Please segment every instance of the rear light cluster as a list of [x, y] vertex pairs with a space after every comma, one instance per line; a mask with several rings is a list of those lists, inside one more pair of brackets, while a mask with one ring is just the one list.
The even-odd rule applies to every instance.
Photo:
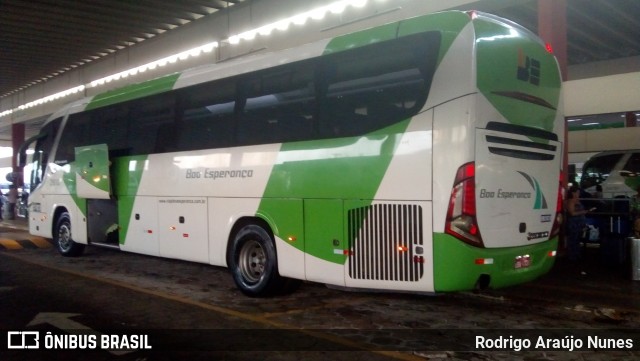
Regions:
[[445, 232], [471, 245], [483, 247], [483, 244], [477, 223], [476, 214], [475, 189], [475, 162], [470, 162], [460, 167], [457, 172], [449, 203], [445, 228]]
[[550, 239], [558, 236], [561, 230], [563, 222], [563, 179], [562, 172], [560, 172], [560, 176], [558, 190], [557, 198], [556, 213], [554, 221], [550, 235]]

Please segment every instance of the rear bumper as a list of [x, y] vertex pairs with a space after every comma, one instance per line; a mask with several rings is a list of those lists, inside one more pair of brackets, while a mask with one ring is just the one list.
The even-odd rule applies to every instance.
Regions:
[[[557, 238], [527, 246], [489, 249], [470, 246], [447, 234], [434, 234], [434, 287], [436, 292], [471, 290], [475, 288], [478, 281], [482, 280], [488, 288], [501, 288], [531, 281], [548, 272], [552, 267], [555, 261], [555, 253], [558, 243]], [[529, 267], [516, 269], [514, 266], [516, 257], [527, 255], [532, 259]], [[482, 262], [477, 260], [487, 260]]]

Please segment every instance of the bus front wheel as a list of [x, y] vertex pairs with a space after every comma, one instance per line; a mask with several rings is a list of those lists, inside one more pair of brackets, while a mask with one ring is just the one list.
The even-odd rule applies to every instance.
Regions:
[[70, 257], [76, 257], [81, 255], [84, 251], [85, 245], [77, 243], [72, 239], [70, 215], [66, 212], [63, 212], [58, 219], [54, 233], [54, 242], [60, 254]]
[[276, 251], [273, 239], [265, 229], [257, 225], [247, 225], [240, 230], [236, 235], [230, 248], [229, 267], [231, 271], [235, 282], [238, 288], [246, 295], [253, 297], [271, 296], [278, 291], [283, 281], [277, 270], [277, 262]]

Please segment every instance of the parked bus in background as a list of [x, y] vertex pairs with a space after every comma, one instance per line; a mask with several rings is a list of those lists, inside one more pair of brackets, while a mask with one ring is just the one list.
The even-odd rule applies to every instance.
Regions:
[[513, 285], [535, 279], [552, 268], [558, 243], [563, 135], [561, 80], [555, 56], [536, 35], [509, 21], [484, 13], [449, 11], [417, 17], [290, 49], [207, 66], [111, 91], [71, 104], [50, 117], [39, 133], [24, 145], [34, 149], [29, 216], [30, 233], [55, 239], [59, 252], [66, 256], [79, 256], [87, 244], [152, 255], [229, 267], [239, 290], [250, 296], [271, 295], [304, 280], [351, 288], [394, 290], [431, 293]]
[[582, 169], [582, 175], [580, 179], [580, 187], [593, 195], [598, 185], [602, 187], [603, 198], [612, 198], [621, 196], [626, 197], [630, 197], [636, 194], [640, 184], [640, 150], [610, 151], [598, 153], [594, 155], [586, 161]]

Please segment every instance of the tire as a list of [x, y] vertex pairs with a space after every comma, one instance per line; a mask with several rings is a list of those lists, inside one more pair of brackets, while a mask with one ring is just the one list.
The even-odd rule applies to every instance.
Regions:
[[67, 257], [79, 257], [83, 252], [86, 245], [77, 243], [72, 238], [70, 216], [66, 211], [60, 215], [57, 221], [55, 230], [54, 231], [54, 242], [60, 254]]
[[229, 259], [229, 267], [236, 285], [240, 290], [244, 294], [251, 297], [261, 297], [270, 296], [280, 291], [283, 283], [283, 279], [278, 272], [276, 251], [274, 241], [268, 232], [263, 228], [257, 225], [247, 225], [240, 230], [236, 235], [230, 249]]

